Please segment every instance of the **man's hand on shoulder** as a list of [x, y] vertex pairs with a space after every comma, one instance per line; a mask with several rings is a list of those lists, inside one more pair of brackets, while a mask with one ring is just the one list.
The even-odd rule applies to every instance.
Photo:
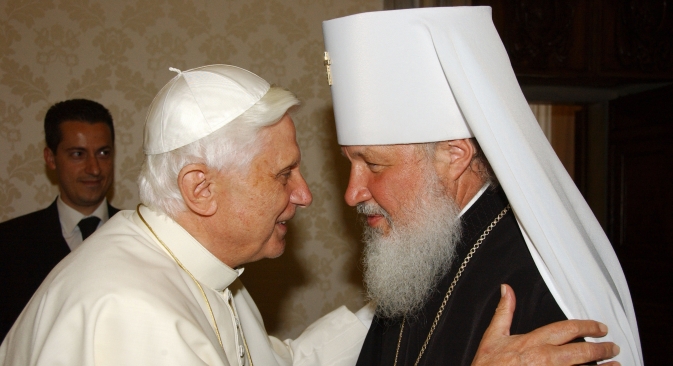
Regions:
[[[601, 337], [607, 335], [607, 327], [601, 323], [589, 320], [569, 320], [553, 323], [535, 330], [527, 334], [510, 336], [510, 328], [516, 302], [514, 293], [509, 285], [501, 285], [502, 296], [492, 320], [482, 339], [472, 364], [474, 366], [513, 365], [576, 365], [613, 358], [619, 353], [619, 347], [611, 342], [594, 343], [590, 342], [568, 343], [574, 339], [582, 337]], [[620, 364], [615, 360], [601, 365], [616, 366]]]

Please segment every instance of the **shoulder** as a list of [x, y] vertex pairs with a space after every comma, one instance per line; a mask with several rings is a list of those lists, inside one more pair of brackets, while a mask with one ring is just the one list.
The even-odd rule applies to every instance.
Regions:
[[[485, 238], [464, 271], [463, 277], [477, 282], [479, 286], [471, 286], [477, 296], [484, 296], [479, 294], [485, 286], [492, 289], [490, 301], [496, 304], [499, 299], [499, 284], [506, 283], [512, 286], [517, 296], [517, 308], [521, 307], [518, 300], [525, 298], [537, 298], [545, 295], [546, 286], [528, 249], [513, 212], [510, 211], [500, 220]], [[469, 243], [471, 247], [475, 243]]]
[[[207, 364], [221, 364], [217, 347], [196, 345], [217, 344], [217, 340], [206, 331], [210, 326], [191, 287], [191, 281], [151, 240], [131, 219], [130, 211], [121, 211], [102, 227], [84, 244], [59, 263], [35, 294], [17, 322], [18, 326], [10, 333], [15, 340], [31, 349], [50, 349], [66, 358], [68, 351], [62, 349], [63, 334], [69, 334], [69, 343], [84, 345], [91, 341], [93, 336], [89, 331], [95, 329], [96, 352], [120, 361], [112, 364], [155, 364], [157, 358], [172, 354], [175, 359], [161, 364], [195, 364], [197, 358], [212, 360]], [[144, 349], [138, 354], [127, 351], [140, 345]], [[74, 335], [77, 339], [71, 339], [73, 329], [78, 330]], [[141, 358], [134, 361], [129, 358], [134, 355]], [[77, 361], [63, 364], [79, 364]]]
[[[15, 342], [34, 352], [38, 349], [41, 354], [53, 354], [56, 359], [70, 359], [65, 364], [82, 364], [71, 360], [91, 356], [88, 350], [94, 350], [96, 354], [104, 359], [117, 361], [109, 363], [126, 365], [157, 364], [159, 358], [164, 365], [195, 364], [200, 358], [210, 360], [209, 364], [220, 364], [216, 340], [212, 340], [209, 331], [209, 325], [199, 306], [188, 289], [180, 288], [161, 278], [174, 276], [166, 271], [157, 273], [152, 270], [133, 269], [117, 267], [110, 271], [100, 271], [92, 274], [76, 273], [84, 279], [76, 281], [74, 277], [57, 277], [44, 289], [36, 294], [24, 311], [11, 335]], [[63, 338], [67, 336], [69, 346], [63, 347]]]
[[44, 303], [40, 307], [49, 304], [48, 308], [67, 309], [78, 309], [83, 312], [110, 310], [110, 314], [120, 311], [148, 316], [184, 306], [191, 307], [185, 302], [175, 302], [176, 297], [193, 297], [190, 289], [179, 267], [140, 230], [123, 211], [112, 219], [83, 245], [66, 257], [49, 275], [35, 295], [36, 301]]
[[60, 292], [92, 301], [96, 298], [111, 294], [142, 299], [150, 299], [163, 298], [168, 295], [184, 289], [185, 285], [181, 270], [167, 254], [157, 246], [149, 236], [132, 221], [131, 216], [132, 211], [121, 211], [112, 218], [89, 238], [86, 243], [73, 252], [59, 264], [58, 271], [55, 272], [49, 287], [53, 289], [57, 287]]
[[7, 230], [11, 230], [16, 227], [29, 225], [38, 223], [42, 222], [45, 218], [54, 216], [54, 217], [58, 218], [58, 210], [53, 210], [51, 206], [49, 207], [36, 211], [14, 218], [1, 223], [0, 224], [0, 230], [4, 231]]
[[14, 247], [19, 244], [28, 243], [35, 245], [40, 245], [46, 242], [52, 243], [56, 241], [63, 241], [62, 237], [60, 223], [57, 210], [54, 203], [45, 209], [40, 210], [0, 223], [0, 248], [5, 248]]
[[121, 210], [117, 208], [112, 206], [109, 202], [107, 205], [108, 212], [108, 216], [111, 217], [113, 216]]

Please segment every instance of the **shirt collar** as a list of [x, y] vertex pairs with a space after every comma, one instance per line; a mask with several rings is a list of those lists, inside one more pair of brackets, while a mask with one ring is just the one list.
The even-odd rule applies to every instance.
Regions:
[[106, 222], [109, 218], [107, 207], [107, 200], [105, 197], [103, 200], [92, 214], [85, 216], [78, 211], [66, 204], [59, 195], [57, 199], [57, 208], [62, 229], [65, 235], [66, 233], [72, 235], [80, 220], [86, 217], [96, 216], [102, 220], [99, 226]]
[[489, 183], [485, 183], [481, 188], [475, 195], [459, 213], [459, 217], [462, 217], [465, 212], [478, 200], [490, 185]]
[[[198, 281], [214, 290], [221, 292], [225, 289], [242, 274], [243, 269], [232, 269], [217, 258], [204, 247], [190, 234], [176, 222], [165, 214], [141, 205], [133, 215], [134, 222], [148, 233], [161, 248], [167, 251], [156, 238], [161, 240], [177, 259]], [[152, 233], [139, 216], [139, 212], [156, 235]]]

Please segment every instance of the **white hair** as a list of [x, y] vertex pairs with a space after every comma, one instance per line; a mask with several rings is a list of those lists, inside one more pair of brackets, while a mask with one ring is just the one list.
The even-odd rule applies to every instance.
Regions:
[[208, 168], [221, 171], [225, 168], [245, 174], [250, 163], [261, 147], [257, 140], [259, 132], [262, 128], [276, 124], [289, 111], [301, 103], [290, 91], [277, 87], [272, 87], [259, 101], [237, 118], [209, 135], [187, 145], [162, 154], [146, 155], [138, 179], [140, 201], [147, 206], [160, 210], [174, 218], [178, 212], [185, 211], [186, 207], [178, 186], [178, 174], [185, 165], [196, 163], [205, 164]]
[[406, 207], [406, 217], [395, 220], [381, 207], [373, 203], [360, 203], [357, 207], [359, 213], [368, 215], [373, 214], [383, 215], [390, 225], [390, 232], [385, 236], [382, 230], [364, 225], [364, 237], [365, 247], [363, 254], [364, 276], [368, 298], [376, 303], [376, 312], [380, 317], [387, 318], [416, 317], [436, 289], [438, 284], [451, 267], [456, 254], [456, 247], [461, 237], [460, 210], [454, 200], [447, 195], [436, 172], [429, 166], [425, 178], [425, 186], [416, 200]]

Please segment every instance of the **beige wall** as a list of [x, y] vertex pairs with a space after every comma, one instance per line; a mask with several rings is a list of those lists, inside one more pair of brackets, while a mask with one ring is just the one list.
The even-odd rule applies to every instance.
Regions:
[[42, 120], [48, 106], [61, 100], [82, 97], [99, 101], [110, 109], [116, 126], [116, 176], [111, 203], [122, 208], [134, 208], [138, 199], [135, 181], [141, 159], [142, 127], [147, 108], [155, 93], [175, 74], [167, 70], [169, 66], [186, 69], [212, 63], [229, 63], [251, 70], [272, 83], [289, 88], [303, 100], [304, 106], [295, 118], [304, 159], [302, 168], [314, 195], [314, 205], [301, 211], [291, 223], [286, 252], [280, 259], [263, 261], [247, 267], [243, 279], [260, 306], [270, 331], [283, 336], [295, 336], [310, 322], [340, 304], [355, 308], [363, 304], [358, 261], [360, 247], [354, 215], [342, 202], [347, 167], [338, 150], [334, 132], [329, 90], [326, 84], [322, 62], [321, 20], [382, 8], [382, 0], [155, 0], [151, 1], [131, 0], [0, 0], [0, 222], [47, 206], [58, 194], [55, 182], [47, 177], [42, 154], [44, 143]]

